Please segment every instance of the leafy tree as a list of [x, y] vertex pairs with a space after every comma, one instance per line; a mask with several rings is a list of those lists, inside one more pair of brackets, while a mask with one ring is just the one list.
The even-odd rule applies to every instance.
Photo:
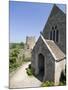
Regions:
[[19, 49], [17, 48], [13, 48], [15, 49], [9, 49], [11, 50], [9, 54], [10, 54], [9, 57], [9, 62], [10, 66], [9, 64], [10, 71], [12, 71], [18, 67], [19, 66], [17, 62], [16, 61], [17, 57], [19, 53]]
[[10, 43], [10, 49], [16, 48], [16, 43]]
[[20, 44], [21, 49], [22, 48], [24, 48], [24, 43], [22, 41]]

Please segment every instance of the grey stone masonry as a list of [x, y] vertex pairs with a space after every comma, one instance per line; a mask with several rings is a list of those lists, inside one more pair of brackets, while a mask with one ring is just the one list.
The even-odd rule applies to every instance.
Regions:
[[55, 85], [58, 85], [60, 81], [61, 75], [61, 73], [65, 71], [66, 59], [65, 60], [66, 56], [66, 15], [63, 11], [58, 8], [58, 6], [54, 5], [51, 12], [46, 24], [43, 30], [41, 35], [39, 37], [36, 43], [35, 44], [34, 49], [33, 47], [32, 53], [31, 66], [34, 72], [35, 76], [37, 76], [38, 79], [42, 81], [53, 81]]

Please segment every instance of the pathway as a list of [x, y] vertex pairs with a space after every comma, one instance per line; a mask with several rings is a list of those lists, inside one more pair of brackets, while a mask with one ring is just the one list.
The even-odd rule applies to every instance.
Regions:
[[25, 88], [30, 87], [40, 87], [41, 83], [41, 81], [39, 81], [36, 77], [32, 76], [28, 76], [26, 73], [26, 69], [30, 63], [31, 62], [26, 62], [28, 63], [23, 64], [19, 70], [11, 77], [10, 78], [10, 88], [23, 88], [27, 87]]

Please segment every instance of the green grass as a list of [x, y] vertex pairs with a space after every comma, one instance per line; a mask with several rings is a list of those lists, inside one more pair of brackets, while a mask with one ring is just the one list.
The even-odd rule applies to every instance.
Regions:
[[43, 87], [54, 86], [54, 83], [49, 81], [45, 81], [47, 82], [43, 82], [41, 85], [41, 87]]
[[[55, 83], [50, 81], [46, 81], [42, 83], [41, 86], [42, 87], [44, 87], [55, 86], [54, 84]], [[61, 82], [56, 86], [62, 86], [66, 85], [66, 81], [62, 82]]]
[[14, 71], [19, 67], [21, 66], [21, 63], [14, 63], [9, 65], [9, 70], [10, 72]]

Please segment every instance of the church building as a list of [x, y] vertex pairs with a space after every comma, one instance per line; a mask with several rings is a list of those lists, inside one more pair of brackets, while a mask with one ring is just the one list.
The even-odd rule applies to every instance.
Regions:
[[65, 71], [66, 59], [66, 13], [63, 12], [57, 5], [53, 5], [53, 7], [50, 14], [46, 24], [45, 25], [45, 26], [42, 32], [41, 32], [39, 37], [32, 51], [32, 55], [31, 66], [33, 70], [35, 75], [38, 76], [40, 76], [42, 79], [42, 81], [52, 81], [56, 84], [54, 85], [58, 85], [60, 81], [60, 79], [62, 72], [65, 74], [64, 71]]

